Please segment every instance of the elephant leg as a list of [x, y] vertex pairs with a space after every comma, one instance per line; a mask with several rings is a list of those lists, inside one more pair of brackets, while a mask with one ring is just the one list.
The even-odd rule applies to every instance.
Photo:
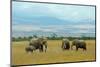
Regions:
[[43, 44], [41, 47], [41, 52], [43, 52]]
[[67, 50], [71, 49], [70, 48], [69, 42], [67, 45]]
[[41, 52], [43, 52], [43, 45], [40, 45], [39, 50]]
[[62, 48], [64, 51], [64, 44], [62, 44]]
[[86, 52], [86, 46], [85, 48], [84, 46], [83, 51], [85, 50]]
[[76, 51], [78, 51], [78, 47], [76, 47]]
[[68, 51], [70, 48], [70, 41], [68, 44]]
[[41, 49], [39, 47], [39, 52], [41, 52]]
[[73, 45], [71, 45], [71, 50], [73, 50]]
[[45, 53], [47, 49], [47, 45], [43, 45], [45, 46]]
[[65, 43], [63, 46], [63, 50], [65, 50]]
[[64, 44], [64, 48], [65, 50], [67, 46], [65, 45], [67, 44]]

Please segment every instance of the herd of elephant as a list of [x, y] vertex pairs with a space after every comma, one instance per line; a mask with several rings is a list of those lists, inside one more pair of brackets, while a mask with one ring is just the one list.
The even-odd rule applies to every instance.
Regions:
[[[31, 52], [31, 53], [36, 50], [39, 50], [39, 52], [46, 52], [47, 50], [47, 44], [48, 46], [47, 42], [47, 38], [42, 38], [44, 37], [40, 38], [32, 38], [29, 42], [29, 46], [25, 48], [26, 53], [27, 52]], [[62, 39], [62, 43], [61, 48], [63, 50], [71, 50], [69, 49], [73, 50], [73, 46], [77, 47], [76, 48], [76, 51], [80, 48], [84, 50], [82, 51], [86, 50], [86, 42], [84, 40], [80, 40], [76, 39], [72, 41], [72, 43], [70, 43], [70, 41], [67, 39]]]

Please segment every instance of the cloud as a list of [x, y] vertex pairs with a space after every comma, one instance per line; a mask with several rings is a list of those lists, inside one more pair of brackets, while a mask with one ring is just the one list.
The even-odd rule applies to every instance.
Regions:
[[15, 25], [12, 27], [13, 31], [22, 32], [29, 32], [36, 31], [40, 31], [41, 30], [40, 27], [38, 27], [30, 25]]
[[95, 30], [95, 26], [93, 25], [46, 25], [48, 26], [39, 25], [35, 26], [37, 25], [27, 25], [23, 24], [25, 25], [15, 25], [12, 27], [13, 31], [15, 31], [20, 32], [18, 31], [23, 32], [38, 32], [36, 31], [45, 32], [62, 32], [73, 33], [77, 32], [78, 33], [90, 33], [87, 31], [91, 30]]
[[44, 32], [53, 32], [57, 30], [49, 28], [44, 28], [44, 26], [40, 26], [30, 25], [14, 25], [12, 28], [13, 31], [18, 32], [39, 32], [37, 31]]
[[19, 33], [20, 35], [20, 32], [39, 32], [37, 33], [42, 32], [46, 33], [48, 32], [61, 33], [63, 36], [63, 33], [94, 33], [95, 31], [95, 9], [94, 7], [86, 6], [82, 6], [66, 5], [50, 4], [35, 3], [19, 2], [13, 2], [12, 7], [13, 7], [12, 10], [12, 25], [13, 23], [12, 29], [14, 33], [15, 35], [15, 33]]

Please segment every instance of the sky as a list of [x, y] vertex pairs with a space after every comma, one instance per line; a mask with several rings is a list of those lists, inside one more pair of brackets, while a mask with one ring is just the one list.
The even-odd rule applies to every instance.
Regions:
[[59, 36], [87, 36], [85, 35], [91, 36], [95, 36], [95, 7], [93, 6], [87, 6], [71, 5], [67, 5], [55, 4], [39, 3], [23, 2], [12, 2], [12, 35], [15, 36], [28, 36], [36, 34], [36, 35], [45, 36], [47, 35], [48, 36], [52, 34], [52, 33], [56, 33]]

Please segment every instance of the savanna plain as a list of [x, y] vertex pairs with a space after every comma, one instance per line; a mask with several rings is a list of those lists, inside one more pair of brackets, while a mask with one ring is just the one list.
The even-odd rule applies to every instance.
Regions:
[[[29, 43], [28, 41], [24, 41], [12, 42], [11, 49], [12, 49], [11, 54], [11, 61], [12, 65], [20, 65], [35, 64], [44, 64], [55, 63], [72, 62], [87, 61], [93, 61], [97, 60], [95, 58], [95, 46], [96, 48], [95, 40], [86, 40], [86, 43], [87, 49], [88, 50], [84, 51], [81, 49], [80, 48], [77, 52], [75, 49], [75, 48], [74, 46], [72, 51], [71, 49], [69, 50], [64, 50], [64, 52], [61, 48], [62, 42], [61, 40], [48, 40], [48, 47], [46, 52], [39, 52], [39, 50], [33, 51], [33, 53], [27, 53], [25, 50], [25, 46], [26, 48], [29, 44]], [[71, 45], [72, 41], [70, 41], [70, 43]]]

